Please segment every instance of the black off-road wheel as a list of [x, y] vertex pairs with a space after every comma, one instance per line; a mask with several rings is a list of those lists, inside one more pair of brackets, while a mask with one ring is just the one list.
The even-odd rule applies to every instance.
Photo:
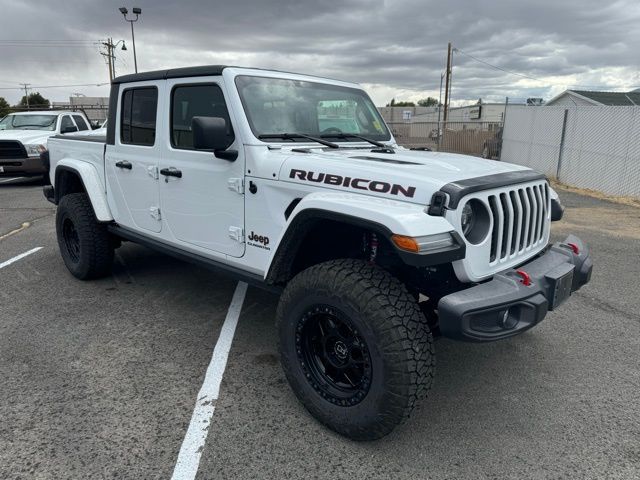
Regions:
[[110, 274], [114, 252], [113, 244], [106, 226], [98, 222], [93, 211], [90, 201], [86, 193], [75, 193], [64, 196], [59, 203], [56, 216], [56, 227], [58, 244], [64, 262], [69, 271], [76, 277], [83, 280], [99, 278]]
[[380, 268], [359, 260], [344, 259], [326, 262], [309, 268], [293, 278], [282, 294], [277, 313], [280, 355], [284, 372], [296, 396], [314, 417], [329, 428], [354, 440], [373, 440], [383, 437], [408, 418], [418, 401], [425, 397], [432, 385], [435, 367], [435, 355], [432, 335], [416, 301], [401, 282]]

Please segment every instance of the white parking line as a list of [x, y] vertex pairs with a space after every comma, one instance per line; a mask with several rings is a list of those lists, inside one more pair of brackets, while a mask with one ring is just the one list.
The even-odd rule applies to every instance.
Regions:
[[44, 247], [35, 247], [35, 248], [16, 256], [2, 263], [0, 263], [0, 269], [1, 269], [25, 257], [42, 249]]
[[0, 183], [6, 183], [23, 178], [25, 177], [13, 177], [15, 178], [11, 178], [0, 180]]
[[247, 284], [243, 282], [238, 282], [216, 345], [201, 388], [199, 392], [189, 426], [181, 447], [171, 480], [193, 480], [197, 473], [202, 452], [207, 436], [209, 427], [219, 393], [220, 385], [243, 303], [247, 289]]

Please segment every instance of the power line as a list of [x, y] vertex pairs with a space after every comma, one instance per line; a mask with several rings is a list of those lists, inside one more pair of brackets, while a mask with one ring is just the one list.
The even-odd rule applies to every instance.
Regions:
[[[548, 85], [565, 86], [577, 87], [586, 88], [615, 88], [609, 85], [587, 85], [564, 83], [556, 83], [516, 72], [508, 70], [480, 59], [458, 48], [455, 48], [454, 51], [462, 54], [478, 62], [488, 66], [506, 73], [518, 76], [524, 78], [540, 82]], [[638, 88], [639, 87], [631, 86], [630, 89]]]
[[[33, 86], [29, 86], [29, 89], [35, 89], [56, 88], [80, 87], [85, 87], [94, 86], [98, 87], [106, 85], [109, 85], [109, 82], [96, 82], [98, 83], [80, 84], [56, 85]], [[0, 90], [23, 90], [23, 87], [0, 87]]]
[[469, 54], [458, 48], [453, 49], [456, 53], [460, 53], [476, 61], [491, 67], [510, 74], [537, 81], [543, 82], [543, 80], [533, 77], [515, 72], [511, 71], [489, 63], [476, 57]]
[[16, 48], [14, 47], [22, 48], [26, 47], [31, 48], [83, 48], [85, 49], [92, 48], [100, 44], [96, 43], [91, 45], [87, 44], [88, 45], [68, 44], [4, 44], [0, 43], [0, 47], [9, 47]]
[[51, 44], [49, 43], [64, 44], [88, 44], [99, 43], [101, 40], [67, 40], [62, 39], [58, 40], [0, 40], [0, 44], [9, 44], [30, 45]]

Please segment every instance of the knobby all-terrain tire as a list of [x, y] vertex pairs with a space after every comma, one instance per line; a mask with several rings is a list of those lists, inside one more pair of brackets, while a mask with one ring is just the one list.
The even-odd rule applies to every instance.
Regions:
[[56, 215], [56, 224], [57, 238], [61, 254], [64, 262], [69, 271], [76, 277], [83, 280], [99, 278], [109, 274], [111, 270], [114, 252], [113, 245], [106, 225], [98, 222], [87, 194], [82, 192], [65, 195], [59, 202]]
[[[425, 397], [432, 385], [435, 369], [435, 354], [432, 334], [416, 301], [401, 282], [379, 267], [359, 260], [342, 259], [325, 262], [308, 268], [292, 279], [283, 292], [277, 310], [277, 322], [281, 360], [285, 375], [298, 399], [315, 418], [331, 429], [354, 440], [374, 440], [384, 436], [409, 417], [417, 402]], [[329, 401], [319, 385], [309, 373], [309, 364], [300, 352], [300, 320], [307, 317], [309, 311], [322, 310], [325, 305], [341, 314], [358, 330], [368, 349], [371, 361], [371, 376], [366, 396], [354, 405], [337, 405], [335, 401]]]

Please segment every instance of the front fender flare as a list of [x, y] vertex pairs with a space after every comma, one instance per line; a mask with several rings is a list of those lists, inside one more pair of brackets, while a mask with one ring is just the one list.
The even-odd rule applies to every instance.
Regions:
[[94, 166], [90, 163], [72, 159], [66, 158], [61, 160], [56, 164], [54, 188], [56, 203], [60, 201], [59, 194], [55, 189], [58, 189], [59, 184], [58, 180], [60, 175], [63, 171], [69, 171], [75, 174], [79, 177], [90, 200], [95, 214], [98, 221], [103, 222], [113, 221], [113, 217], [107, 202], [106, 194], [98, 173]]
[[[335, 220], [368, 229], [388, 239], [394, 234], [416, 237], [454, 231], [453, 227], [445, 218], [429, 216], [420, 205], [394, 200], [340, 192], [314, 192], [302, 198], [291, 213], [269, 261], [266, 277], [267, 283], [276, 283], [281, 280], [281, 272], [287, 270], [287, 264], [292, 262], [309, 225], [318, 220]], [[425, 257], [420, 255], [397, 251], [406, 263], [413, 257]], [[464, 257], [464, 242], [461, 242], [460, 251], [455, 255]]]

